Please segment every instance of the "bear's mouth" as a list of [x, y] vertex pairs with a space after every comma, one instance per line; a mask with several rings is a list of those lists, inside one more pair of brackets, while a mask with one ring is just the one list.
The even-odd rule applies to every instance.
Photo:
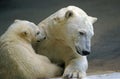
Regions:
[[76, 50], [77, 53], [81, 55], [82, 55], [82, 53], [79, 47], [75, 46]]
[[83, 56], [84, 56], [81, 51], [80, 51], [76, 49], [77, 53]]
[[76, 46], [75, 48], [76, 48], [77, 53], [83, 56], [86, 56], [90, 54], [90, 52], [85, 51], [81, 51], [81, 49], [80, 48]]

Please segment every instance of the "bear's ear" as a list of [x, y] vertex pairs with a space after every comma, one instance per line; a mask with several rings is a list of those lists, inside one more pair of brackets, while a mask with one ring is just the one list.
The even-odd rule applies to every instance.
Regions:
[[88, 19], [92, 24], [96, 22], [97, 20], [97, 18], [96, 17], [88, 16]]
[[20, 20], [19, 19], [15, 19], [14, 22], [19, 22]]
[[73, 12], [69, 10], [65, 13], [65, 18], [67, 19], [73, 16]]
[[21, 33], [21, 35], [26, 37], [27, 35], [28, 37], [29, 32], [27, 30], [23, 30]]

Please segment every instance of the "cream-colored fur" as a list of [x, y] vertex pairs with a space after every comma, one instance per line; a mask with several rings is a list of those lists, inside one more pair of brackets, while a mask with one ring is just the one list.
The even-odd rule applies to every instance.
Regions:
[[60, 75], [61, 68], [58, 67], [50, 62], [48, 58], [44, 56], [36, 54], [31, 45], [31, 43], [37, 41], [41, 41], [45, 37], [41, 32], [37, 26], [33, 23], [28, 21], [22, 20], [15, 20], [15, 21], [1, 37], [0, 40], [0, 79], [32, 79], [43, 78], [54, 77]]
[[72, 78], [82, 78], [86, 76], [86, 71], [88, 67], [88, 63], [87, 60], [86, 55], [89, 54], [90, 50], [90, 42], [93, 35], [94, 35], [93, 26], [92, 24], [97, 20], [97, 18], [89, 16], [81, 9], [77, 7], [73, 6], [70, 6], [63, 8], [59, 10], [41, 22], [40, 22], [38, 26], [43, 28], [47, 36], [47, 38], [42, 42], [37, 44], [34, 47], [37, 53], [47, 56], [51, 61], [57, 64], [60, 64], [65, 63], [65, 68], [64, 72], [63, 77]]

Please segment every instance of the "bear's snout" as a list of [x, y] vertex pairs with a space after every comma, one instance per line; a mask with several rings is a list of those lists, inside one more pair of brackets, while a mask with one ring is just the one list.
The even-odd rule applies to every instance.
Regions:
[[43, 36], [43, 37], [37, 40], [37, 42], [41, 42], [41, 41], [46, 39], [46, 36]]

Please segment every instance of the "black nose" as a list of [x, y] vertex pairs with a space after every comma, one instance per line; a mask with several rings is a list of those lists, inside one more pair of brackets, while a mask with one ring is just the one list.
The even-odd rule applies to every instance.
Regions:
[[89, 55], [91, 53], [88, 51], [82, 51], [82, 55]]
[[42, 40], [37, 40], [37, 42], [40, 42]]
[[41, 39], [37, 40], [37, 42], [40, 42], [46, 39], [46, 36], [45, 36]]
[[44, 36], [43, 38], [45, 41], [46, 37], [46, 36]]

